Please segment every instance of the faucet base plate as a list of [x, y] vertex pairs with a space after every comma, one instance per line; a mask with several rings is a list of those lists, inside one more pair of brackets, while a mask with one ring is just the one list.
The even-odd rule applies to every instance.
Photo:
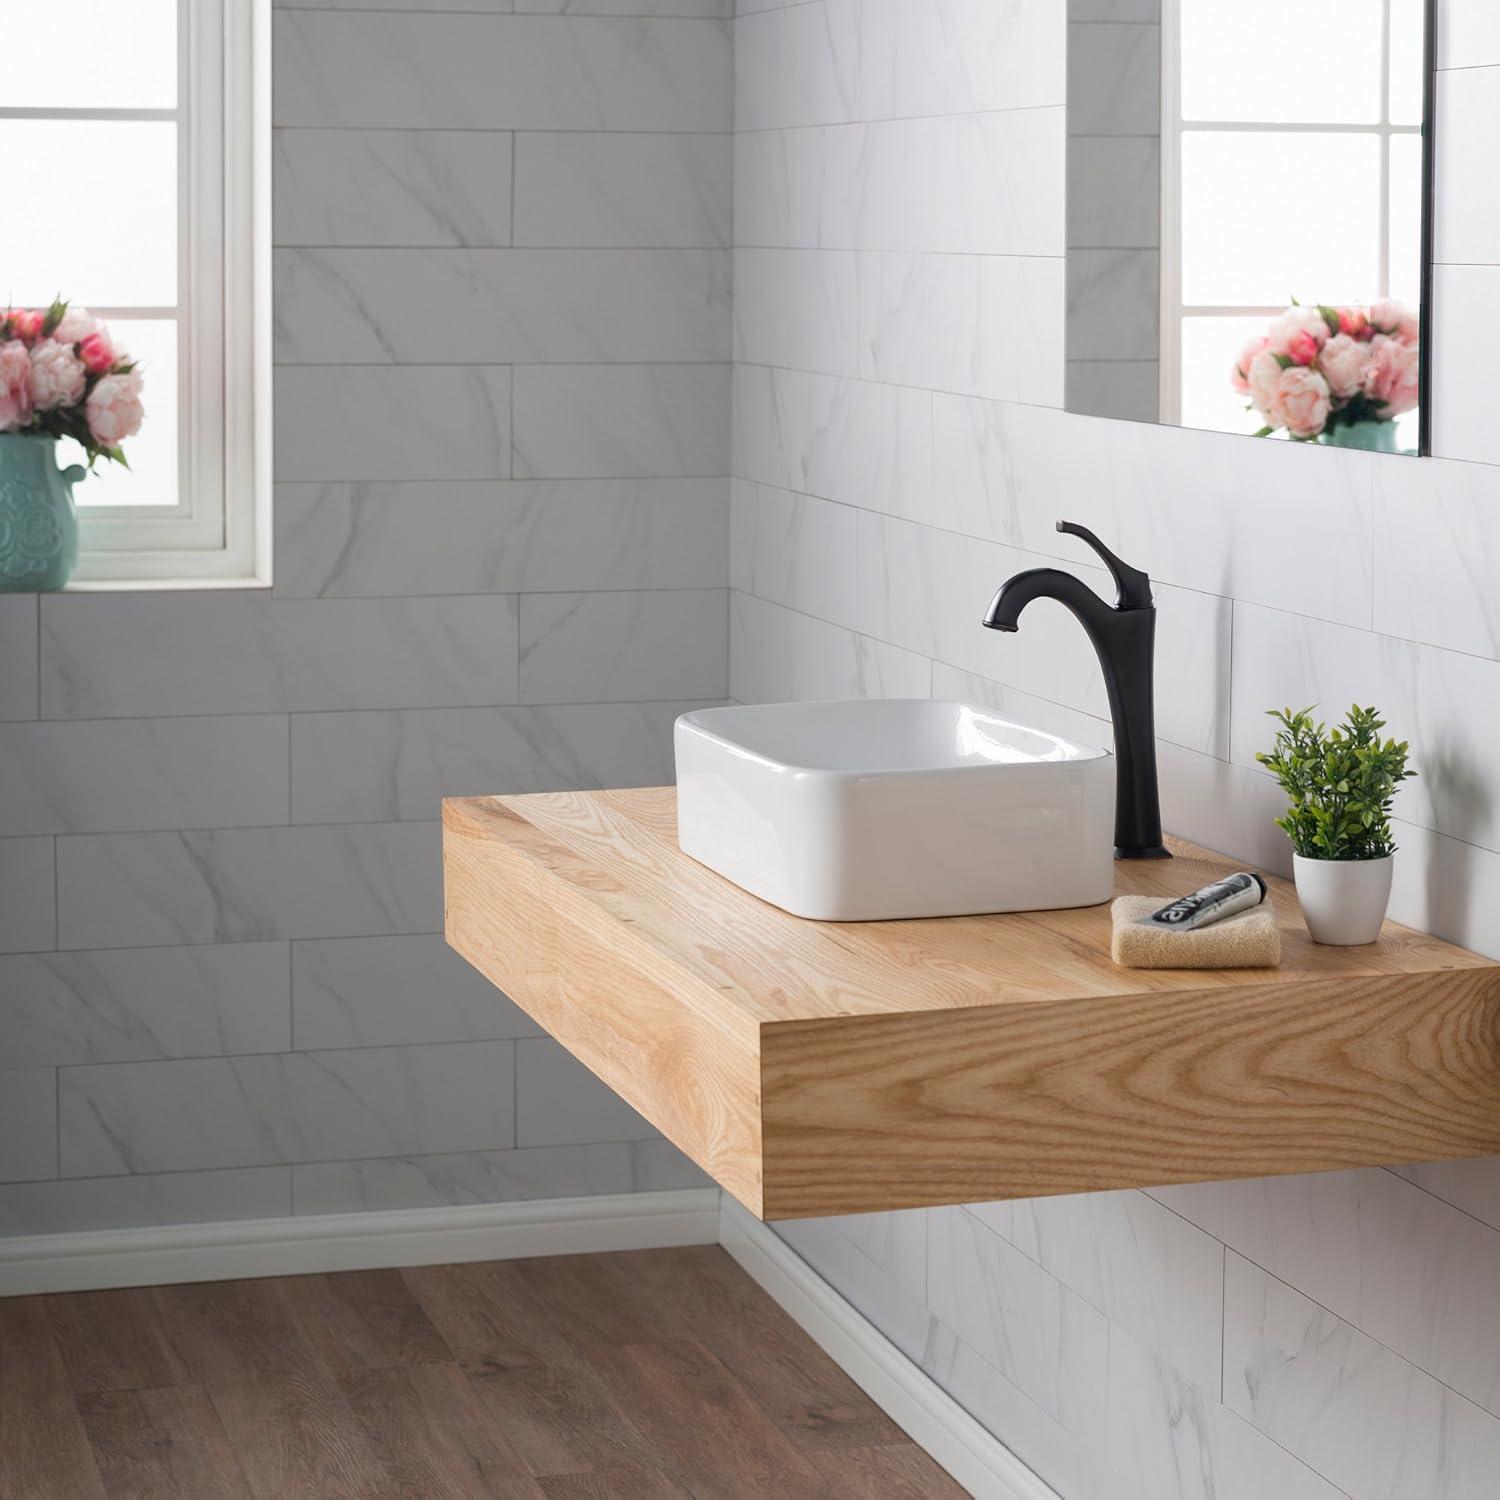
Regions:
[[1164, 845], [1158, 844], [1153, 846], [1139, 847], [1129, 847], [1115, 846], [1114, 855], [1116, 860], [1139, 860], [1170, 859], [1174, 856]]

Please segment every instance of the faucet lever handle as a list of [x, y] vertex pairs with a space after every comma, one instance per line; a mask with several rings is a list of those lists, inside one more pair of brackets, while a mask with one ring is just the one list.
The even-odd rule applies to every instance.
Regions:
[[1095, 551], [1110, 571], [1117, 588], [1116, 609], [1145, 609], [1154, 606], [1148, 574], [1125, 563], [1090, 530], [1080, 524], [1059, 519], [1056, 524], [1057, 532], [1078, 536]]

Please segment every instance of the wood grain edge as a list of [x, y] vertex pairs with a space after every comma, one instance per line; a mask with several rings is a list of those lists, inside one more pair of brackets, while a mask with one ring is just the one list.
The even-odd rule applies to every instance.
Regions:
[[1375, 974], [1226, 991], [1182, 992], [771, 1024], [762, 1033], [763, 1218], [771, 1220], [1489, 1155], [1500, 1152], [1500, 970], [1490, 965], [1410, 976]]
[[555, 849], [540, 831], [497, 799], [446, 799], [443, 844], [446, 941], [753, 1213], [762, 1212], [758, 1029], [702, 991], [701, 982], [631, 935], [629, 928], [606, 914], [534, 854]]

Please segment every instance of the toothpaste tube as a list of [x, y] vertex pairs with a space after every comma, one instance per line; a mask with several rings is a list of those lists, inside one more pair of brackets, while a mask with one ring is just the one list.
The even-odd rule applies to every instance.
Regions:
[[1142, 921], [1147, 925], [1182, 931], [1195, 930], [1259, 905], [1267, 894], [1267, 884], [1257, 873], [1237, 872], [1188, 895], [1176, 899]]

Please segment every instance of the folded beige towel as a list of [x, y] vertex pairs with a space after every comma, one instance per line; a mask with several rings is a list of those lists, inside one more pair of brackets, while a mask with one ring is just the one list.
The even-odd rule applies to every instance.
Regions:
[[1274, 911], [1269, 902], [1196, 930], [1182, 931], [1144, 925], [1142, 920], [1167, 903], [1159, 896], [1125, 896], [1115, 899], [1111, 907], [1112, 929], [1111, 958], [1116, 965], [1135, 968], [1242, 968], [1275, 967], [1280, 963], [1281, 945]]

